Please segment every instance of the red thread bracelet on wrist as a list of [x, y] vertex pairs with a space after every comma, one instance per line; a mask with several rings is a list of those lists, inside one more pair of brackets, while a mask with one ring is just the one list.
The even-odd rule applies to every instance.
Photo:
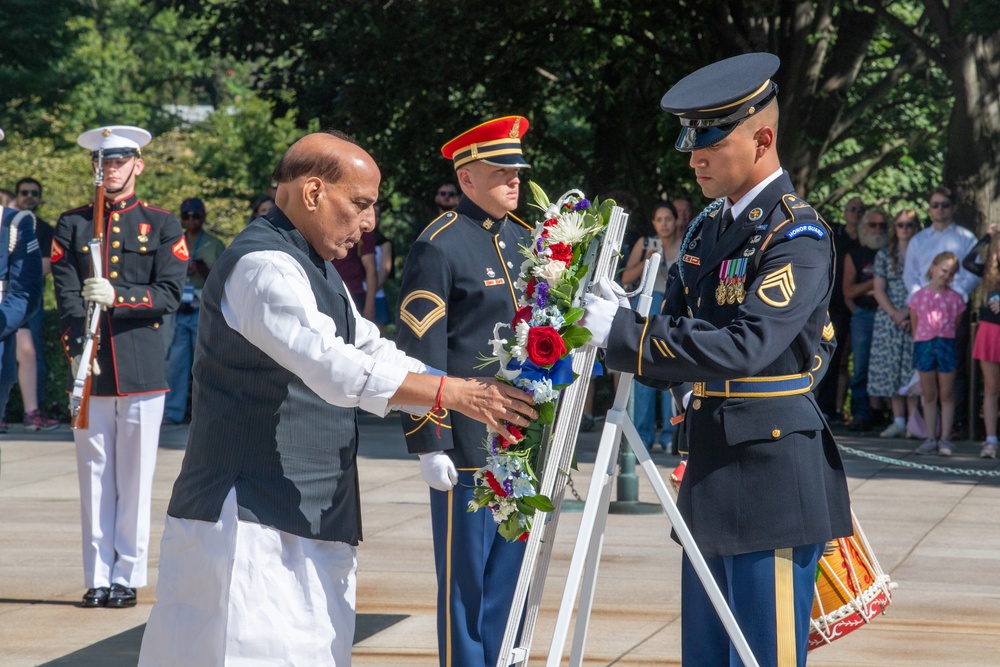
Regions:
[[431, 412], [435, 416], [437, 423], [436, 435], [440, 439], [441, 422], [443, 421], [444, 411], [441, 405], [441, 401], [443, 390], [444, 382], [447, 376], [442, 374], [440, 381], [435, 404]]

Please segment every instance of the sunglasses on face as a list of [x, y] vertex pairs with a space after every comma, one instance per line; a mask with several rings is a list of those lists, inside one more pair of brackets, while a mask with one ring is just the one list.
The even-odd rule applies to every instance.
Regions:
[[200, 219], [202, 214], [198, 213], [190, 212], [186, 212], [181, 214], [181, 219]]
[[32, 190], [22, 189], [17, 192], [21, 196], [27, 196], [36, 197], [40, 196], [40, 190]]
[[864, 213], [866, 210], [866, 208], [862, 206], [855, 206], [851, 205], [846, 207], [845, 208], [845, 212], [852, 213]]
[[930, 209], [936, 209], [940, 208], [943, 209], [947, 209], [952, 206], [952, 202], [948, 201], [938, 201], [930, 203]]
[[457, 192], [453, 191], [438, 191], [438, 196], [447, 197], [455, 197], [457, 196]]
[[894, 226], [898, 229], [911, 229], [916, 227], [916, 222], [897, 222]]
[[883, 229], [883, 230], [887, 229], [887, 223], [883, 222], [870, 222], [866, 225], [872, 229]]

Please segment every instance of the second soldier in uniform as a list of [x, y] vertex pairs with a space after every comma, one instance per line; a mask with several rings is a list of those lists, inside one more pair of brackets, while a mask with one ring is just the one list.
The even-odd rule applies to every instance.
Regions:
[[[693, 222], [683, 242], [675, 279], [668, 285], [662, 316], [641, 317], [612, 300], [590, 299], [585, 320], [596, 341], [607, 344], [607, 366], [653, 383], [694, 381], [693, 396], [686, 411], [681, 440], [690, 453], [677, 504], [761, 666], [804, 665], [818, 556], [828, 540], [852, 534], [846, 475], [834, 440], [810, 390], [825, 371], [835, 341], [826, 310], [832, 288], [833, 247], [829, 228], [796, 193], [776, 154], [778, 118], [777, 86], [771, 79], [780, 64], [775, 55], [756, 53], [723, 60], [683, 78], [662, 98], [661, 107], [679, 116], [683, 127], [676, 149], [690, 154], [690, 165], [704, 194], [717, 200]], [[682, 660], [684, 667], [742, 665], [686, 554], [682, 566]]]
[[[463, 195], [456, 208], [437, 217], [419, 236], [407, 258], [401, 282], [398, 345], [405, 352], [451, 375], [482, 376], [482, 358], [492, 352], [489, 343], [496, 321], [511, 321], [517, 309], [515, 283], [522, 260], [518, 248], [529, 236], [529, 226], [509, 214], [519, 205], [519, 170], [526, 167], [519, 141], [529, 126], [526, 118], [515, 116], [490, 120], [456, 137], [442, 148], [443, 157], [452, 160]], [[431, 513], [438, 587], [438, 633], [439, 659], [442, 667], [493, 667], [496, 663], [524, 551], [524, 543], [509, 543], [499, 535], [490, 512], [467, 512], [474, 486], [473, 473], [485, 464], [484, 426], [462, 415], [429, 413], [423, 417], [402, 416], [409, 452], [420, 454], [422, 476], [431, 487]]]
[[[146, 586], [152, 486], [165, 393], [167, 389], [160, 329], [163, 315], [177, 310], [186, 272], [188, 253], [180, 224], [173, 213], [151, 206], [135, 197], [135, 184], [144, 167], [140, 150], [151, 138], [147, 131], [129, 126], [111, 126], [84, 132], [77, 141], [96, 158], [98, 149], [103, 150], [105, 209], [96, 215], [92, 204], [62, 214], [55, 229], [51, 257], [63, 345], [75, 371], [84, 345], [88, 300], [105, 308], [100, 327], [100, 342], [95, 361], [87, 429], [74, 430], [80, 487], [85, 587], [83, 607], [127, 607], [136, 605], [136, 588]], [[94, 236], [95, 219], [104, 226], [103, 278], [92, 278], [88, 243]]]

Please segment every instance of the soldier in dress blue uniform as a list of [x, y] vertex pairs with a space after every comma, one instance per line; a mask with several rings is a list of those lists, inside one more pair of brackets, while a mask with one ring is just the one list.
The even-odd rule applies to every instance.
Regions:
[[[519, 170], [527, 167], [521, 152], [521, 138], [528, 128], [528, 119], [516, 116], [490, 120], [456, 137], [441, 148], [445, 159], [452, 159], [463, 195], [454, 211], [445, 212], [422, 231], [407, 258], [402, 277], [397, 345], [405, 352], [438, 369], [465, 376], [483, 375], [482, 359], [493, 352], [489, 343], [496, 323], [513, 319], [518, 295], [514, 286], [522, 260], [518, 249], [530, 236], [530, 227], [510, 214], [518, 205]], [[448, 412], [402, 417], [409, 452], [420, 454], [422, 476], [431, 488], [431, 509], [438, 587], [438, 636], [441, 667], [492, 667], [496, 664], [523, 555], [524, 543], [509, 543], [499, 535], [489, 511], [467, 512], [474, 488], [473, 473], [485, 464], [485, 426], [464, 416]]]
[[[607, 366], [655, 383], [695, 382], [681, 436], [689, 451], [689, 462], [677, 496], [680, 509], [761, 666], [805, 664], [817, 560], [827, 541], [853, 533], [846, 479], [834, 439], [810, 391], [824, 372], [835, 342], [826, 310], [832, 287], [834, 253], [829, 226], [797, 195], [775, 152], [778, 121], [777, 87], [771, 78], [779, 67], [778, 57], [758, 52], [720, 61], [685, 77], [666, 93], [660, 106], [678, 116], [683, 127], [676, 149], [690, 154], [690, 164], [706, 197], [719, 198], [691, 224], [681, 248], [681, 255], [660, 316], [641, 317], [611, 299], [591, 298], [585, 320], [599, 343], [607, 346]], [[682, 567], [682, 659], [685, 666], [742, 665], [686, 556]]]
[[134, 193], [135, 183], [144, 167], [140, 149], [152, 138], [144, 129], [127, 126], [109, 126], [84, 132], [77, 140], [96, 159], [98, 149], [103, 151], [105, 203], [101, 218], [105, 235], [102, 278], [92, 277], [88, 243], [94, 236], [94, 204], [63, 213], [57, 223], [52, 245], [51, 260], [64, 349], [75, 373], [85, 340], [87, 302], [99, 303], [104, 309], [100, 326], [100, 341], [93, 370], [88, 429], [74, 429], [80, 485], [85, 586], [84, 607], [127, 607], [136, 605], [135, 588], [146, 586], [152, 480], [167, 385], [160, 329], [163, 315], [177, 310], [186, 274], [188, 251], [179, 221], [172, 213], [139, 200]]

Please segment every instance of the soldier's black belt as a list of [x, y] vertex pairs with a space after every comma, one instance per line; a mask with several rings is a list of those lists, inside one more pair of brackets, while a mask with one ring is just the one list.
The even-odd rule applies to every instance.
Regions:
[[693, 396], [698, 397], [754, 398], [788, 396], [807, 393], [812, 388], [813, 378], [809, 372], [795, 375], [764, 377], [740, 378], [735, 380], [699, 382], [693, 383]]

